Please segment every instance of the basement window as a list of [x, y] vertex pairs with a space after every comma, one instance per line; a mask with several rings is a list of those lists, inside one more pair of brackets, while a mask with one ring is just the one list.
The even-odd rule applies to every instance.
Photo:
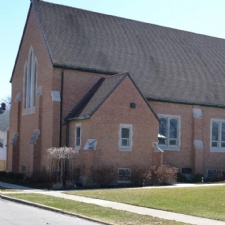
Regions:
[[119, 168], [118, 171], [118, 183], [130, 183], [131, 181], [131, 169], [129, 168]]

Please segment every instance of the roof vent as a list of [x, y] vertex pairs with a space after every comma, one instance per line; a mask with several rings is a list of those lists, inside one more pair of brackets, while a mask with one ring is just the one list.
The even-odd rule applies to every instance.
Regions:
[[136, 108], [136, 103], [131, 102], [130, 104], [130, 108]]

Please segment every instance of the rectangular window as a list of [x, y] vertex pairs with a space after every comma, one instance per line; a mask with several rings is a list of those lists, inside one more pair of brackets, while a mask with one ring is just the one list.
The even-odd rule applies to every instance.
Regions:
[[21, 173], [26, 174], [27, 172], [27, 166], [25, 165], [21, 165]]
[[208, 175], [207, 173], [208, 177], [208, 178], [212, 178], [216, 176], [217, 172], [217, 169], [208, 169]]
[[211, 138], [211, 145], [210, 143], [211, 149], [211, 151], [224, 151], [225, 153], [225, 120], [218, 120], [214, 119], [212, 120], [211, 121], [211, 135], [210, 140]]
[[3, 139], [0, 138], [0, 148], [3, 148]]
[[131, 179], [131, 169], [129, 168], [119, 168], [118, 171], [118, 182], [121, 183], [130, 183]]
[[160, 147], [163, 147], [163, 149], [169, 149], [173, 150], [174, 149], [178, 149], [179, 145], [179, 135], [180, 119], [178, 116], [164, 115], [159, 115], [160, 122], [159, 127], [159, 143]]
[[81, 144], [81, 124], [76, 124], [75, 129], [75, 148], [76, 150], [80, 150]]
[[119, 146], [120, 150], [132, 150], [132, 125], [130, 124], [120, 124], [119, 137]]

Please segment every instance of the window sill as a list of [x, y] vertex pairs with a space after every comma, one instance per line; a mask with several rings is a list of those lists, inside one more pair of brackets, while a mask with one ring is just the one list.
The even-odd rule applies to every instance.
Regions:
[[23, 109], [22, 115], [24, 116], [25, 115], [34, 114], [35, 112], [35, 107], [31, 108], [25, 109]]
[[171, 146], [169, 147], [162, 145], [158, 145], [160, 149], [167, 151], [180, 151], [180, 148], [178, 146], [172, 147]]
[[121, 147], [120, 146], [119, 151], [130, 152], [133, 150], [130, 148], [125, 148]]
[[75, 149], [76, 150], [78, 151], [82, 148], [80, 146], [76, 146]]
[[211, 147], [210, 152], [215, 153], [225, 153], [225, 149], [221, 149], [217, 148], [218, 149], [212, 149]]

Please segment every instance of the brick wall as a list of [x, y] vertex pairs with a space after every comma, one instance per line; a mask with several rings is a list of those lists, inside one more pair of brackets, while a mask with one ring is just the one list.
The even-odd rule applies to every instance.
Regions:
[[[74, 146], [75, 123], [81, 123], [82, 129], [82, 142], [81, 149], [79, 153], [80, 163], [84, 173], [83, 176], [90, 176], [92, 168], [101, 165], [111, 165], [117, 168], [135, 168], [133, 167], [149, 168], [154, 164], [153, 159], [154, 152], [151, 144], [157, 140], [158, 121], [155, 117], [129, 78], [127, 77], [105, 101], [101, 107], [94, 114], [91, 119], [84, 121], [74, 121], [70, 123], [70, 142], [71, 146]], [[119, 136], [119, 124], [132, 124], [133, 128], [133, 144], [132, 151], [120, 151], [118, 146]], [[97, 139], [98, 141], [96, 150], [82, 150], [87, 140], [88, 139]], [[130, 103], [132, 102], [136, 103], [136, 108], [134, 109], [130, 108]]]
[[[150, 102], [153, 108], [157, 114], [161, 114], [176, 115], [180, 116], [181, 120], [180, 140], [181, 144], [179, 151], [167, 150], [164, 151], [164, 162], [175, 166], [179, 168], [192, 168], [193, 173], [197, 173], [204, 174], [206, 177], [208, 168], [225, 169], [225, 153], [213, 152], [210, 149], [210, 124], [212, 118], [217, 119], [225, 119], [225, 109], [212, 107], [207, 107], [195, 105], [179, 104], [160, 102]], [[196, 150], [193, 145], [193, 140], [202, 140], [203, 144], [203, 150]], [[193, 118], [193, 108], [201, 109], [202, 113], [202, 118]]]

